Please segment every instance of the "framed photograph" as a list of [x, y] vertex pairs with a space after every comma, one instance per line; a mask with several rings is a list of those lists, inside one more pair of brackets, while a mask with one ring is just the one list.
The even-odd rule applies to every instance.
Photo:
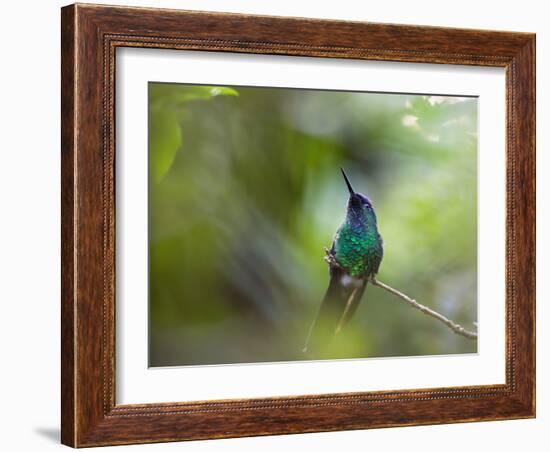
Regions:
[[535, 417], [535, 38], [534, 34], [76, 4], [62, 10], [62, 443], [78, 447]]

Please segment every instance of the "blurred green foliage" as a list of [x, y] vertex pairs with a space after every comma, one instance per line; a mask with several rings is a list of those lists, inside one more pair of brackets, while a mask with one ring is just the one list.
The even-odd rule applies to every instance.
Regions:
[[467, 353], [477, 351], [476, 342], [465, 339], [377, 287], [368, 286], [359, 309], [345, 330], [321, 354], [304, 356], [300, 350], [328, 283], [328, 271], [323, 256], [344, 216], [347, 192], [338, 168], [345, 167], [356, 189], [373, 199], [385, 252], [378, 278], [468, 328], [475, 329], [477, 303], [477, 100], [468, 98], [243, 87], [218, 87], [149, 83], [150, 188], [149, 203], [150, 258], [150, 366], [156, 366]]
[[195, 100], [207, 100], [220, 95], [239, 95], [234, 89], [226, 87], [217, 87], [197, 86], [186, 88], [182, 87], [175, 90], [172, 85], [155, 83], [150, 85], [149, 99], [151, 100], [149, 107], [149, 147], [153, 157], [150, 162], [150, 169], [152, 177], [155, 182], [160, 182], [173, 163], [176, 153], [182, 144], [181, 137], [180, 121], [184, 118], [187, 112], [186, 103]]

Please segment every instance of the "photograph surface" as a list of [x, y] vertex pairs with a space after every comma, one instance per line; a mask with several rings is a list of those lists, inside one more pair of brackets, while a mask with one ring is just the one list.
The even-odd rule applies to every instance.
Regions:
[[211, 86], [149, 82], [148, 90], [149, 140], [149, 367], [466, 354], [477, 352], [477, 335], [459, 334], [449, 324], [477, 332], [477, 210], [478, 98], [419, 94], [359, 92], [235, 86]]

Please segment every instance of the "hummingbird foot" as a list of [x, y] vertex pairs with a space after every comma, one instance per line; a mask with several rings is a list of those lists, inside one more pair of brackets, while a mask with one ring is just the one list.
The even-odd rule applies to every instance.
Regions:
[[324, 259], [329, 265], [330, 266], [341, 268], [342, 268], [340, 264], [337, 261], [333, 253], [329, 249], [325, 247], [325, 255]]

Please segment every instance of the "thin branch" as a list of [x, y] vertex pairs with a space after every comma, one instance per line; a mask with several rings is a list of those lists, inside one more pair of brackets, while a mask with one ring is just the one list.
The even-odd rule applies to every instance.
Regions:
[[419, 310], [425, 314], [430, 316], [440, 321], [457, 334], [472, 340], [477, 339], [478, 336], [476, 332], [469, 331], [460, 325], [455, 323], [439, 313], [430, 309], [424, 305], [420, 304], [413, 299], [399, 291], [379, 281], [373, 277], [371, 280], [372, 284], [381, 288], [389, 292], [403, 300], [414, 308]]

